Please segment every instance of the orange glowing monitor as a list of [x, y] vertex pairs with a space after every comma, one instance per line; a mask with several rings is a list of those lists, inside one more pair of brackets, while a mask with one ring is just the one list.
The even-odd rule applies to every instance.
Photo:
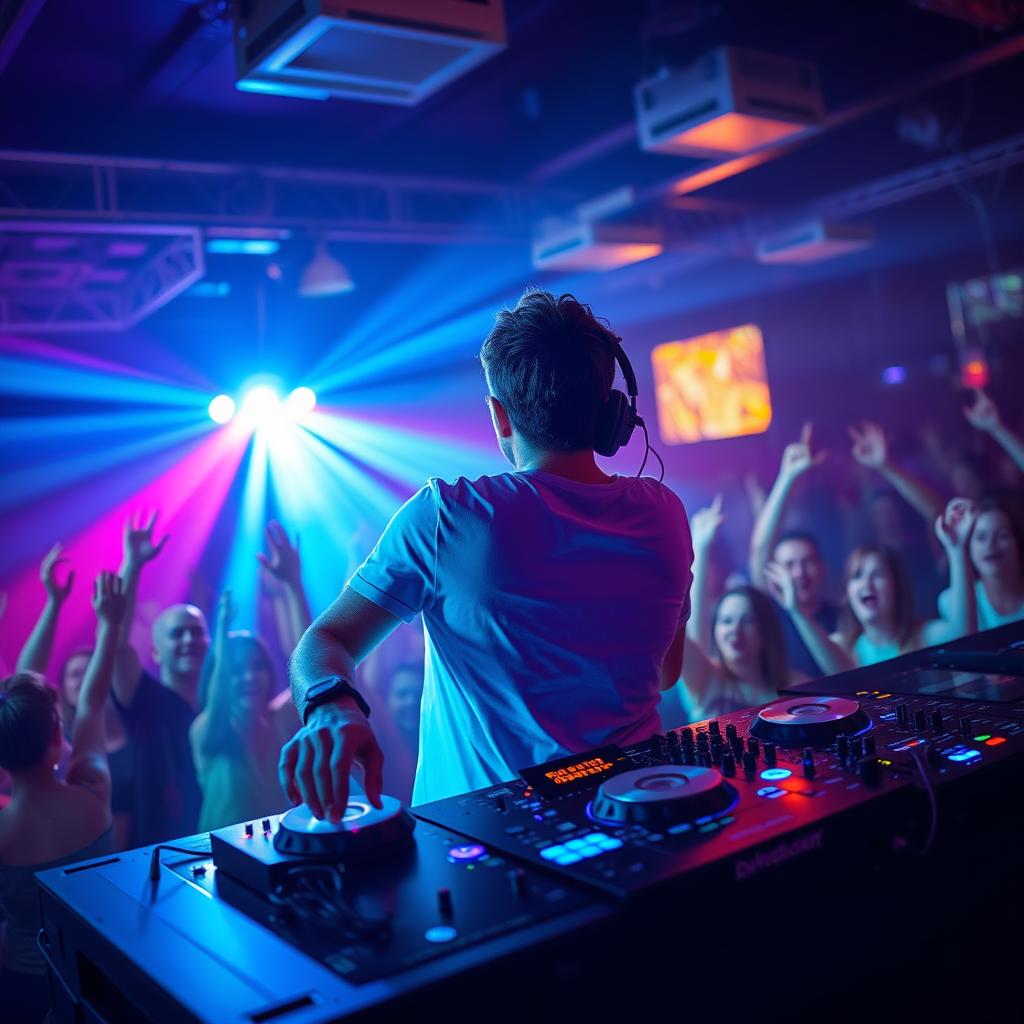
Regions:
[[771, 423], [772, 407], [766, 375], [762, 333], [756, 325], [750, 324], [682, 340], [665, 343], [654, 348], [651, 356], [656, 392], [660, 437], [667, 444], [682, 444], [765, 432]]

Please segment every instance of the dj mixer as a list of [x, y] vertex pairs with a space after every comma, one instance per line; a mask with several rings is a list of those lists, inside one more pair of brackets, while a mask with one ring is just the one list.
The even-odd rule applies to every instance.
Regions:
[[[175, 843], [179, 851], [146, 849], [42, 873], [44, 934], [58, 1020], [289, 1021], [426, 1019], [454, 1007], [492, 1019], [564, 1019], [567, 1013], [633, 1018], [727, 1007], [735, 985], [758, 994], [758, 1020], [801, 1019], [825, 1005], [830, 1019], [863, 1019], [864, 1004], [835, 999], [851, 984], [895, 988], [886, 1005], [891, 1013], [949, 1011], [966, 975], [998, 976], [1007, 946], [994, 938], [999, 919], [1020, 910], [1020, 785], [1024, 778], [1024, 672], [1014, 672], [1022, 629], [939, 649], [825, 680], [766, 705], [701, 722], [623, 748], [609, 745], [521, 769], [517, 779], [408, 810], [389, 797], [378, 810], [356, 796], [339, 825], [317, 820], [304, 807]], [[925, 964], [927, 984], [905, 985], [909, 963]]]

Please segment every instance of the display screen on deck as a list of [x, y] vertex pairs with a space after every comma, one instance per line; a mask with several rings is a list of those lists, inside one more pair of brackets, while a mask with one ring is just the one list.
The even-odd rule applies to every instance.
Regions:
[[595, 788], [604, 779], [634, 768], [633, 762], [620, 747], [609, 745], [576, 755], [569, 756], [520, 770], [521, 777], [542, 797], [557, 797]]
[[942, 669], [925, 669], [906, 673], [891, 687], [893, 692], [925, 694], [1002, 703], [1013, 703], [1024, 697], [1024, 677], [1016, 675], [1002, 675]]

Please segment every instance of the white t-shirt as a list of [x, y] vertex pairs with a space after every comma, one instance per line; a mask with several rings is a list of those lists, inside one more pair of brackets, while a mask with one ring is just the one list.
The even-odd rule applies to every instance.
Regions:
[[446, 482], [433, 478], [397, 512], [371, 554], [348, 583], [355, 591], [407, 622], [423, 613], [426, 657], [420, 728], [420, 751], [412, 803], [420, 804], [506, 781], [524, 767], [608, 743], [629, 744], [658, 732], [659, 668], [680, 624], [688, 619], [692, 550], [684, 508], [672, 490], [650, 478], [617, 477], [605, 484], [584, 484], [538, 470]]
[[[978, 632], [984, 631], [1024, 619], [1024, 604], [1008, 614], [1002, 614], [996, 611], [988, 597], [983, 584], [980, 580], [976, 580], [975, 585], [978, 625]], [[951, 593], [948, 587], [939, 595], [938, 602], [939, 613], [945, 619], [950, 618], [950, 609]]]

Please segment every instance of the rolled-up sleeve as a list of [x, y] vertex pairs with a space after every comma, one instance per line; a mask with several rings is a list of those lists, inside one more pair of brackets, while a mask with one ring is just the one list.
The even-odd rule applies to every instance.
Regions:
[[394, 515], [371, 553], [348, 582], [348, 586], [364, 597], [406, 622], [410, 622], [433, 601], [436, 595], [437, 542], [439, 506], [435, 482], [431, 481], [406, 502]]

